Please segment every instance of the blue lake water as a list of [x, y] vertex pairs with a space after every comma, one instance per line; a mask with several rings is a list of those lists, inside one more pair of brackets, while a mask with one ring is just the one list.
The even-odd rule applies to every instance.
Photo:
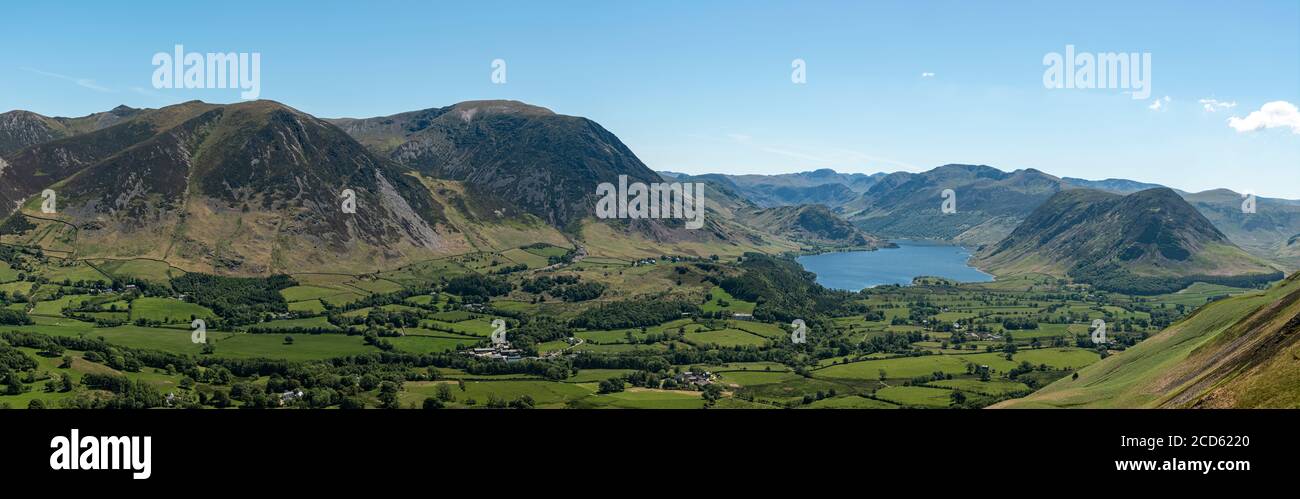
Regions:
[[826, 287], [856, 291], [869, 287], [885, 284], [910, 284], [916, 276], [936, 276], [964, 282], [985, 282], [993, 280], [993, 276], [968, 265], [971, 253], [963, 247], [915, 241], [894, 241], [899, 247], [895, 249], [882, 249], [875, 251], [838, 252], [798, 257], [797, 261], [807, 270], [817, 274], [816, 281]]

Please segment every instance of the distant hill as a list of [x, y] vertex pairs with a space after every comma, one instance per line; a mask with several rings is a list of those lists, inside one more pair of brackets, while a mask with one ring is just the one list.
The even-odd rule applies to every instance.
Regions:
[[744, 219], [749, 224], [775, 234], [780, 234], [799, 242], [811, 243], [818, 246], [875, 248], [887, 245], [883, 241], [860, 230], [821, 205], [801, 205], [769, 208], [754, 211]]
[[805, 204], [820, 204], [833, 207], [849, 202], [868, 189], [886, 174], [880, 173], [869, 175], [857, 173], [845, 174], [827, 168], [813, 171], [770, 175], [753, 174], [735, 175], [717, 174], [695, 175], [663, 171], [658, 173], [671, 178], [681, 178], [710, 177], [727, 183], [738, 193], [761, 207], [790, 206]]
[[1290, 200], [1260, 197], [1256, 199], [1255, 213], [1242, 213], [1243, 195], [1226, 189], [1216, 189], [1197, 193], [1182, 193], [1183, 197], [1235, 243], [1253, 254], [1281, 263], [1289, 270], [1300, 268], [1300, 255], [1289, 244], [1289, 240], [1300, 231], [1300, 207]]
[[1077, 379], [1067, 376], [1024, 398], [1004, 402], [994, 406], [1002, 408], [1294, 408], [1300, 404], [1300, 334], [1300, 274], [1296, 274], [1264, 292], [1249, 293], [1210, 303], [1155, 336], [1080, 370]]
[[1075, 187], [1092, 189], [1121, 194], [1127, 194], [1150, 189], [1164, 187], [1158, 184], [1140, 182], [1124, 179], [1107, 179], [1098, 181], [1067, 177], [1062, 177], [1062, 181]]
[[1124, 196], [1086, 189], [1073, 189], [1056, 194], [1036, 210], [1006, 239], [979, 252], [973, 261], [977, 266], [999, 275], [1033, 272], [1064, 276], [1108, 290], [1139, 294], [1152, 294], [1176, 291], [1196, 281], [1241, 285], [1248, 285], [1281, 278], [1281, 273], [1267, 262], [1240, 249], [1194, 208], [1169, 188], [1156, 188]]
[[[975, 246], [997, 242], [1008, 234], [1037, 207], [1057, 192], [1071, 187], [1057, 178], [1032, 169], [1007, 173], [984, 165], [947, 165], [922, 173], [899, 172], [887, 175], [852, 202], [836, 209], [849, 220], [867, 232], [888, 238], [937, 239]], [[956, 194], [956, 213], [942, 213], [943, 192], [951, 188]]]
[[97, 113], [78, 118], [47, 117], [29, 111], [17, 110], [0, 114], [0, 157], [26, 147], [106, 128], [133, 117], [142, 111], [125, 106], [119, 106], [109, 111]]

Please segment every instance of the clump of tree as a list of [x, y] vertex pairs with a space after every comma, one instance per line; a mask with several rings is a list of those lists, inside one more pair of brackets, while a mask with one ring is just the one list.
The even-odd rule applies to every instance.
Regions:
[[657, 325], [679, 318], [684, 314], [697, 314], [701, 311], [695, 304], [678, 300], [655, 300], [637, 299], [612, 302], [585, 310], [571, 321], [572, 327], [592, 329], [616, 329]]
[[25, 311], [5, 309], [0, 309], [0, 325], [31, 325], [33, 322]]
[[793, 259], [754, 253], [746, 253], [739, 267], [745, 271], [742, 275], [721, 280], [720, 286], [735, 298], [757, 303], [753, 316], [758, 320], [787, 322], [797, 318], [807, 319], [819, 315], [831, 315], [840, 316], [864, 313], [868, 310], [867, 306], [855, 302], [856, 294], [845, 291], [828, 289], [815, 282], [815, 274], [806, 271]]
[[468, 302], [487, 302], [491, 297], [504, 295], [512, 291], [512, 285], [506, 280], [502, 278], [485, 276], [477, 274], [469, 274], [451, 278], [445, 286], [445, 292], [461, 296]]
[[249, 324], [258, 322], [264, 313], [287, 313], [287, 304], [279, 291], [299, 284], [287, 275], [277, 275], [264, 278], [237, 278], [198, 273], [189, 273], [171, 280], [172, 287], [178, 292], [186, 294], [194, 302], [213, 310], [226, 321], [235, 325]]
[[580, 282], [580, 277], [576, 275], [565, 275], [553, 276], [545, 275], [533, 279], [527, 280], [521, 285], [521, 289], [529, 293], [540, 294], [545, 293], [569, 302], [585, 301], [597, 298], [602, 295], [606, 288], [604, 284], [596, 282]]
[[37, 368], [38, 364], [35, 359], [31, 358], [23, 352], [11, 346], [4, 342], [0, 341], [0, 372], [7, 371], [24, 371]]

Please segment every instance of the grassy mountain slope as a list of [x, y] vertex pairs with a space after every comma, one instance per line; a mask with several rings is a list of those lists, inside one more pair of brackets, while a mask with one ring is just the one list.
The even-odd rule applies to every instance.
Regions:
[[1092, 190], [1077, 189], [1058, 193], [1033, 212], [1012, 234], [997, 244], [985, 248], [975, 256], [974, 264], [997, 275], [1036, 273], [1070, 277], [1079, 282], [1091, 283], [1102, 289], [1141, 294], [1171, 292], [1185, 287], [1195, 280], [1243, 285], [1280, 278], [1280, 273], [1267, 262], [1240, 249], [1171, 189], [1157, 188], [1124, 196]]
[[1079, 371], [1077, 380], [1067, 376], [1025, 398], [1004, 402], [996, 407], [1015, 408], [1134, 408], [1160, 407], [1228, 408], [1300, 407], [1300, 333], [1300, 274], [1295, 274], [1266, 291], [1247, 294], [1212, 302], [1155, 336]]

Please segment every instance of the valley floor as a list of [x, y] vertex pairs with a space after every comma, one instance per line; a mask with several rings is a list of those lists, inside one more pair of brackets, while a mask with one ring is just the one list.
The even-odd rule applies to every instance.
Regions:
[[[1026, 276], [973, 285], [925, 279], [912, 286], [886, 286], [846, 295], [846, 314], [812, 318], [808, 344], [791, 344], [791, 324], [753, 319], [765, 311], [759, 303], [736, 298], [716, 283], [746, 272], [733, 262], [683, 256], [633, 261], [594, 257], [564, 264], [569, 249], [544, 244], [440, 259], [377, 274], [296, 274], [289, 285], [271, 291], [278, 305], [239, 319], [218, 312], [239, 297], [177, 291], [185, 272], [153, 260], [77, 261], [8, 246], [0, 267], [0, 298], [9, 314], [0, 328], [6, 364], [0, 406], [93, 407], [126, 396], [112, 379], [128, 380], [160, 395], [160, 406], [355, 407], [721, 408], [924, 408], [981, 407], [1029, 394], [1103, 360], [1132, 347], [1203, 304], [1249, 290], [1199, 284], [1177, 293], [1144, 298], [1102, 293], [1044, 276]], [[692, 310], [658, 322], [632, 316], [637, 325], [625, 327], [572, 326], [574, 319], [603, 320], [599, 313], [648, 300], [685, 303]], [[1090, 325], [1099, 318], [1109, 324], [1109, 347], [1098, 350], [1089, 338]], [[491, 347], [498, 320], [510, 325], [513, 349]], [[194, 343], [193, 320], [207, 321], [206, 343]], [[254, 280], [213, 281], [205, 286], [261, 286]], [[313, 365], [331, 374], [324, 380], [297, 372]], [[481, 283], [503, 283], [503, 289], [479, 295]], [[562, 286], [545, 280], [570, 275]]]

